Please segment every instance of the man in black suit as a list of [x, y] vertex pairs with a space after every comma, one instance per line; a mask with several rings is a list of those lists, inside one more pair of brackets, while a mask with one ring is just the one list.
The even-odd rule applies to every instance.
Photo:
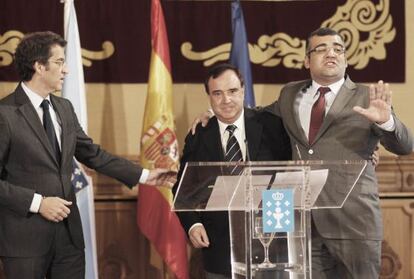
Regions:
[[163, 183], [167, 175], [167, 170], [145, 170], [129, 161], [110, 154], [100, 148], [83, 131], [79, 124], [71, 103], [67, 100], [50, 94], [55, 91], [61, 90], [64, 78], [68, 71], [65, 62], [64, 48], [67, 42], [58, 35], [51, 32], [37, 32], [25, 36], [16, 49], [15, 62], [21, 81], [14, 92], [0, 101], [0, 255], [7, 278], [21, 278], [28, 279], [53, 278], [84, 279], [85, 274], [84, 243], [80, 217], [76, 202], [75, 194], [71, 184], [72, 162], [73, 157], [90, 168], [114, 178], [131, 187], [139, 182], [151, 185]]
[[[278, 117], [266, 112], [259, 113], [243, 107], [244, 97], [244, 85], [242, 76], [236, 68], [228, 64], [220, 64], [210, 70], [205, 81], [205, 88], [215, 115], [206, 127], [198, 126], [193, 136], [190, 132], [186, 138], [178, 176], [179, 181], [185, 166], [186, 162], [197, 161], [233, 161], [226, 157], [233, 151], [227, 144], [231, 137], [235, 137], [239, 148], [232, 157], [238, 157], [242, 160], [262, 161], [285, 160], [290, 160], [291, 154], [290, 141], [283, 127], [282, 121]], [[200, 214], [194, 213], [178, 213], [181, 222], [194, 248], [203, 248], [203, 261], [207, 279], [231, 278], [229, 222], [227, 212], [213, 212]], [[227, 126], [236, 125], [235, 130], [230, 133]], [[176, 183], [174, 190], [178, 187]]]

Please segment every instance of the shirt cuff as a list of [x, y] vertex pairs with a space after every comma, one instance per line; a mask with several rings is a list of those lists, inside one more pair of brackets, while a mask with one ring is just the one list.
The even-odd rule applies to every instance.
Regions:
[[141, 184], [145, 184], [149, 176], [150, 171], [147, 169], [143, 169], [140, 177], [139, 182]]
[[192, 229], [197, 226], [203, 226], [203, 224], [201, 223], [196, 223], [192, 225], [188, 231], [188, 235], [189, 235]]
[[39, 194], [35, 193], [31, 204], [29, 209], [31, 213], [38, 213], [39, 211], [41, 202], [43, 197]]
[[393, 116], [391, 115], [390, 119], [384, 123], [382, 124], [376, 124], [377, 126], [383, 130], [390, 132], [394, 131], [395, 129], [395, 122]]

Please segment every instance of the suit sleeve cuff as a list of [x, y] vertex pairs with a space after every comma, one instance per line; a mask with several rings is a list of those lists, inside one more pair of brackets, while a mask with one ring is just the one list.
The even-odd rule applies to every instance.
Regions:
[[39, 194], [35, 193], [31, 204], [29, 209], [31, 213], [38, 213], [39, 211], [41, 202], [43, 197]]
[[140, 177], [139, 182], [141, 184], [145, 184], [149, 176], [150, 171], [147, 169], [143, 169]]
[[395, 123], [394, 118], [391, 114], [391, 116], [389, 120], [382, 124], [377, 124], [377, 126], [381, 129], [386, 131], [391, 132], [395, 130]]
[[198, 226], [203, 226], [203, 224], [201, 223], [196, 223], [192, 225], [188, 231], [188, 235], [189, 235], [192, 229]]

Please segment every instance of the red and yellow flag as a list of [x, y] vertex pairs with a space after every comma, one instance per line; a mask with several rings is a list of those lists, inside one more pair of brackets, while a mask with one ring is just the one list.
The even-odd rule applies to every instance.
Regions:
[[[146, 102], [142, 136], [141, 141], [141, 166], [150, 169], [155, 167], [168, 168], [174, 170], [178, 170], [179, 158], [178, 145], [175, 133], [173, 113], [171, 68], [167, 35], [163, 12], [159, 0], [152, 0], [151, 13], [151, 28], [152, 48], [148, 87], [148, 94]], [[171, 190], [164, 187], [153, 187], [140, 185], [138, 199], [137, 218], [138, 226], [150, 241], [173, 273], [180, 279], [188, 279], [186, 235], [175, 212], [171, 212], [172, 196]]]

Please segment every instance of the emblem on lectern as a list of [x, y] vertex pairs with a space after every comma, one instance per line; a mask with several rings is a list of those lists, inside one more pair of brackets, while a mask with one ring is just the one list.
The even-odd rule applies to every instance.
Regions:
[[294, 214], [293, 193], [293, 189], [278, 189], [276, 190], [267, 190], [263, 191], [262, 196], [263, 218], [263, 231], [271, 233], [272, 232], [293, 232], [294, 228]]

